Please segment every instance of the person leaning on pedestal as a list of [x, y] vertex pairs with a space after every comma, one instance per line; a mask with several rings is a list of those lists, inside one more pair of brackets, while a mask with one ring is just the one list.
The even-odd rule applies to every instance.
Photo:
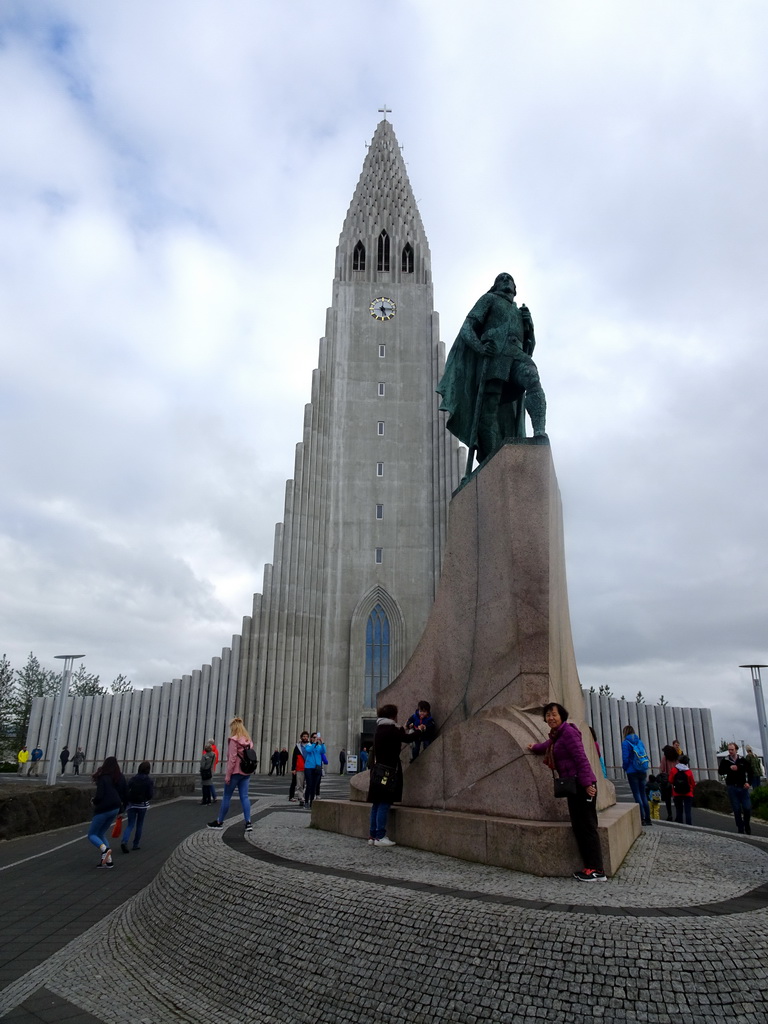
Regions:
[[562, 779], [574, 779], [576, 793], [567, 797], [570, 819], [577, 845], [585, 866], [583, 870], [574, 873], [574, 878], [587, 882], [608, 881], [603, 866], [597, 819], [596, 800], [597, 791], [595, 774], [584, 749], [581, 733], [577, 726], [567, 721], [569, 712], [559, 703], [553, 702], [544, 707], [544, 719], [550, 728], [549, 739], [543, 742], [528, 745], [528, 750], [537, 755], [544, 755], [544, 763]]

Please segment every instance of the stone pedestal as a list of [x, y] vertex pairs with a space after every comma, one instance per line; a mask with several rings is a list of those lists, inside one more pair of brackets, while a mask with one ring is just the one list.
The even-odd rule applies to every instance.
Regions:
[[[448, 541], [438, 593], [424, 633], [405, 669], [378, 697], [378, 705], [396, 704], [403, 723], [421, 698], [429, 700], [440, 731], [435, 741], [410, 765], [410, 750], [405, 750], [403, 805], [395, 811], [401, 843], [439, 852], [462, 850], [455, 855], [487, 863], [517, 865], [538, 874], [570, 874], [575, 846], [568, 821], [567, 801], [554, 799], [552, 773], [527, 747], [549, 735], [541, 713], [544, 705], [555, 700], [568, 709], [571, 721], [578, 725], [598, 782], [597, 804], [607, 861], [615, 871], [639, 832], [640, 823], [632, 808], [615, 809], [615, 788], [603, 778], [595, 746], [584, 719], [584, 703], [574, 655], [567, 596], [561, 503], [549, 445], [536, 438], [506, 443], [455, 496], [450, 504]], [[363, 811], [353, 808], [348, 813], [319, 811], [312, 824], [332, 828], [354, 819], [354, 834], [366, 835]], [[367, 772], [352, 781], [352, 802], [365, 798]]]
[[[569, 876], [583, 867], [570, 824], [560, 821], [535, 821], [488, 815], [438, 811], [395, 805], [390, 810], [386, 832], [397, 844], [474, 862], [547, 877]], [[599, 814], [599, 832], [605, 872], [609, 877], [615, 873], [641, 830], [639, 807], [635, 804], [615, 804]], [[360, 801], [342, 801], [319, 799], [312, 804], [312, 827], [363, 838], [368, 836], [370, 805]]]

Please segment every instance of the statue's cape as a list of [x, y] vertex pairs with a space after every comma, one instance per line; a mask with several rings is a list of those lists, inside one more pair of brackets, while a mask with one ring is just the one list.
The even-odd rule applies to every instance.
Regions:
[[[475, 351], [465, 340], [465, 332], [473, 330], [473, 323], [480, 318], [476, 315], [487, 296], [483, 296], [469, 314], [449, 353], [443, 376], [436, 390], [442, 397], [440, 410], [448, 413], [447, 429], [469, 448], [477, 441], [472, 436], [472, 429], [484, 356]], [[513, 403], [525, 392], [513, 383], [506, 382], [502, 390], [502, 402], [499, 409], [500, 425], [503, 436], [516, 437], [516, 407]], [[496, 363], [495, 357], [489, 357], [489, 363]], [[507, 374], [512, 364], [513, 356], [508, 363]]]

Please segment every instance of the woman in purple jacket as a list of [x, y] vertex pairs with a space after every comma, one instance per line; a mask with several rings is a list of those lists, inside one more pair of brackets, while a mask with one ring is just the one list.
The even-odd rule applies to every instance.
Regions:
[[568, 712], [561, 704], [553, 702], [544, 707], [544, 719], [550, 728], [549, 739], [541, 743], [529, 745], [527, 749], [538, 755], [544, 755], [544, 762], [562, 778], [575, 778], [577, 793], [567, 798], [573, 832], [585, 867], [573, 875], [577, 880], [588, 882], [608, 881], [604, 871], [599, 837], [596, 804], [596, 777], [584, 749], [580, 730], [568, 720]]

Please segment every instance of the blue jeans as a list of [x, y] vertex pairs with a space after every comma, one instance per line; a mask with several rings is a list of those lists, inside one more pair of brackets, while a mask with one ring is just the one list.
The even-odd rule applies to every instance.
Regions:
[[144, 820], [147, 809], [146, 807], [129, 807], [127, 810], [127, 822], [122, 835], [121, 842], [127, 844], [135, 825], [134, 849], [138, 848], [142, 834]]
[[103, 845], [110, 846], [109, 838], [107, 838], [107, 834], [117, 818], [118, 808], [95, 814], [89, 827], [88, 840], [99, 849]]
[[650, 808], [645, 788], [647, 772], [626, 772], [626, 776], [630, 786], [634, 800], [640, 805], [642, 821], [644, 822], [650, 821]]
[[370, 838], [377, 839], [383, 839], [386, 835], [386, 827], [388, 814], [391, 804], [379, 803], [381, 804], [373, 804], [371, 808], [369, 833], [370, 831]]
[[223, 822], [227, 814], [230, 804], [231, 798], [236, 787], [238, 791], [245, 821], [250, 823], [251, 807], [248, 792], [250, 776], [237, 773], [232, 775], [229, 782], [225, 784], [223, 796], [220, 811], [217, 818], [218, 822]]
[[727, 791], [739, 833], [744, 833], [745, 825], [749, 826], [751, 815], [751, 809], [750, 790], [742, 786], [728, 785]]

